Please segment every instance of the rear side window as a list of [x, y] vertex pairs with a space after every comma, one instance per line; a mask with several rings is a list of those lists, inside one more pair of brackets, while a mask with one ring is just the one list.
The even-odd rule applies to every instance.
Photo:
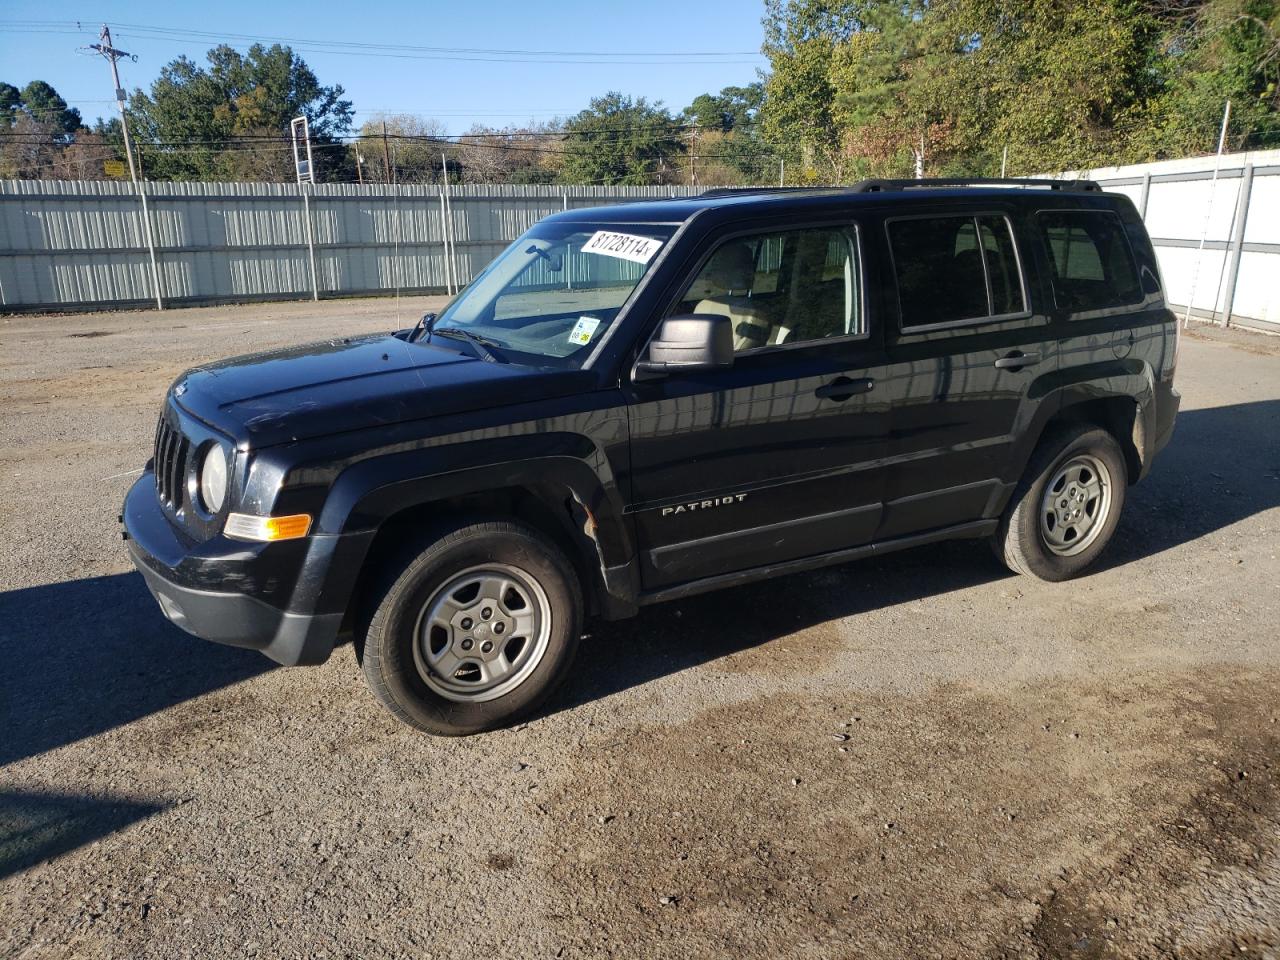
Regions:
[[1143, 296], [1131, 249], [1121, 219], [1110, 211], [1044, 211], [1037, 214], [1036, 219], [1048, 250], [1053, 272], [1053, 287], [1057, 305], [1074, 313], [1124, 306], [1141, 301]]
[[1015, 242], [1007, 218], [995, 215], [918, 218], [890, 221], [888, 231], [898, 288], [903, 330], [1022, 314], [1027, 308]]

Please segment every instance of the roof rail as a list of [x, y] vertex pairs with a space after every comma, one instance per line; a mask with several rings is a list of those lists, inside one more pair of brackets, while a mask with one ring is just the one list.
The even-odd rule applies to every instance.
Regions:
[[951, 187], [985, 187], [990, 186], [1027, 187], [1069, 192], [1102, 192], [1102, 187], [1092, 180], [1065, 180], [1042, 178], [933, 178], [929, 179], [870, 179], [862, 181], [850, 187], [851, 191], [863, 193], [924, 188]]
[[[829, 192], [835, 190], [849, 189], [843, 187], [833, 186], [744, 186], [742, 187], [718, 187], [700, 191], [696, 196], [700, 198], [710, 198], [736, 196], [763, 193]], [[691, 199], [687, 196], [678, 196], [671, 199]]]

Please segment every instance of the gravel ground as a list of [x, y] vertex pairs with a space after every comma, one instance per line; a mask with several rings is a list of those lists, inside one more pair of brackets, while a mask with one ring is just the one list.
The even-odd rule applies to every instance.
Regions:
[[[121, 497], [147, 455], [162, 390], [183, 367], [224, 354], [394, 325], [392, 300], [372, 300], [0, 320], [0, 648], [0, 957], [944, 957], [1280, 956], [1280, 340], [1203, 330], [1183, 340], [1179, 431], [1151, 478], [1133, 490], [1115, 545], [1091, 577], [1054, 586], [1006, 574], [983, 543], [949, 544], [650, 608], [632, 622], [594, 627], [570, 685], [543, 715], [518, 729], [461, 740], [426, 739], [388, 718], [365, 691], [349, 647], [321, 668], [278, 670], [254, 653], [202, 643], [168, 626], [130, 567], [114, 522]], [[400, 326], [436, 301], [404, 300]]]

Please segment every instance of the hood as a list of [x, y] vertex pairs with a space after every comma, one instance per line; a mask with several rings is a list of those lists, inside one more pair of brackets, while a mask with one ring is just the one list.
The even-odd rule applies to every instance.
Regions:
[[176, 380], [170, 391], [177, 402], [192, 415], [237, 440], [258, 447], [383, 425], [542, 399], [581, 390], [592, 375], [576, 370], [553, 370], [479, 360], [445, 345], [410, 343], [389, 334], [335, 340], [232, 358], [189, 370]]

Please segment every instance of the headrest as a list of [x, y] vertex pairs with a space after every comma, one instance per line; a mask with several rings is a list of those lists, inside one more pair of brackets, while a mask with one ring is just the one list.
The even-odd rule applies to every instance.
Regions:
[[707, 284], [725, 293], [732, 291], [748, 291], [754, 282], [755, 266], [755, 253], [750, 244], [745, 242], [731, 242], [717, 250], [708, 262], [703, 272], [703, 277]]

